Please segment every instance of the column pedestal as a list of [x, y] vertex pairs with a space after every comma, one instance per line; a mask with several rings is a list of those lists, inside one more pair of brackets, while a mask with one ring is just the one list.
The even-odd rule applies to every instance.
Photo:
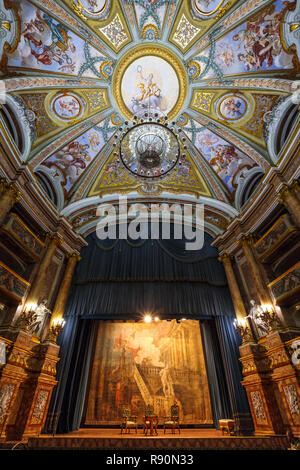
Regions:
[[9, 440], [21, 440], [29, 436], [39, 435], [44, 425], [53, 388], [58, 383], [55, 379], [59, 348], [56, 344], [48, 343], [39, 344], [28, 334], [22, 331], [16, 331], [11, 329], [0, 332], [1, 339], [6, 343], [7, 362], [2, 370], [0, 380], [0, 398], [1, 402], [0, 429], [1, 436]]
[[300, 377], [300, 366], [293, 364], [291, 351], [294, 351], [293, 344], [300, 339], [295, 337], [289, 332], [272, 332], [264, 338], [256, 345], [242, 345], [240, 348], [241, 359], [240, 360], [243, 366], [243, 373], [244, 379], [242, 383], [246, 390], [251, 410], [256, 435], [265, 435], [284, 434], [290, 429], [295, 437], [300, 437], [300, 391], [299, 387]]

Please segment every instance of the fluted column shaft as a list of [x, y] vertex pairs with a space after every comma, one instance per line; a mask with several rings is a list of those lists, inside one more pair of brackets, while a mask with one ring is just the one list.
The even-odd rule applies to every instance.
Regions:
[[28, 297], [26, 301], [27, 304], [31, 303], [32, 304], [38, 304], [40, 300], [40, 293], [44, 284], [46, 280], [47, 274], [47, 270], [50, 265], [57, 248], [61, 240], [56, 236], [49, 238], [50, 240], [44, 257], [41, 262]]
[[67, 301], [71, 284], [72, 279], [76, 264], [81, 258], [75, 253], [69, 256], [67, 264], [64, 275], [58, 295], [56, 301], [55, 305], [51, 319], [51, 324], [55, 320], [61, 319], [63, 316]]
[[231, 257], [227, 254], [225, 254], [218, 259], [223, 263], [232, 299], [237, 319], [245, 318], [247, 314], [244, 305], [240, 291], [232, 265]]
[[8, 213], [16, 202], [20, 201], [21, 193], [17, 188], [15, 183], [8, 183], [4, 178], [0, 178], [0, 226], [2, 225]]
[[279, 195], [279, 199], [281, 203], [285, 205], [295, 221], [300, 228], [300, 202], [296, 194], [300, 191], [300, 187], [299, 182], [295, 181], [289, 186], [286, 185], [280, 192]]
[[258, 296], [261, 304], [268, 305], [272, 305], [273, 302], [264, 281], [260, 268], [252, 250], [251, 245], [253, 242], [253, 236], [243, 236], [240, 242], [248, 264]]

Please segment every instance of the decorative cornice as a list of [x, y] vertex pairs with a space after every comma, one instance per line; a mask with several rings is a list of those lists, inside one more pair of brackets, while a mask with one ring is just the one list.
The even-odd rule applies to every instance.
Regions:
[[287, 201], [286, 200], [289, 195], [293, 195], [297, 194], [300, 190], [300, 185], [298, 181], [296, 180], [294, 180], [290, 185], [286, 184], [284, 184], [284, 187], [279, 191], [278, 195], [278, 199], [280, 203], [286, 205], [287, 203]]
[[9, 183], [7, 182], [5, 178], [0, 178], [0, 192], [6, 194], [7, 194], [11, 197], [12, 201], [12, 203], [16, 203], [20, 201], [21, 197], [21, 193], [17, 187], [16, 183], [13, 182]]

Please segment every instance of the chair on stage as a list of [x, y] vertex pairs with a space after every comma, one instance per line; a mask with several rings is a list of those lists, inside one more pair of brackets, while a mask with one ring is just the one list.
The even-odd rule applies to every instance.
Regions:
[[[143, 428], [143, 432], [147, 434], [148, 429], [150, 429], [155, 423], [152, 419], [148, 419], [153, 416], [154, 416], [154, 406], [149, 404], [148, 404], [145, 409], [145, 416]], [[157, 424], [156, 422], [155, 431], [157, 434]]]
[[175, 434], [175, 428], [176, 430], [177, 428], [180, 435], [179, 415], [179, 407], [175, 402], [171, 407], [171, 409], [170, 416], [165, 418], [164, 425], [164, 435], [166, 431], [166, 429], [170, 429], [172, 430], [172, 434]]
[[121, 426], [121, 434], [122, 434], [124, 428], [125, 434], [130, 433], [130, 429], [135, 429], [136, 434], [138, 425], [136, 419], [138, 417], [131, 415], [131, 411], [130, 408], [125, 408], [123, 409], [122, 418], [123, 420]]

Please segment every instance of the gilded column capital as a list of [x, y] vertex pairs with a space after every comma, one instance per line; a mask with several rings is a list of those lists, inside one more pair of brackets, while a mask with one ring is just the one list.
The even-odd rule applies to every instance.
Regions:
[[12, 182], [11, 183], [7, 182], [5, 178], [0, 178], [0, 192], [4, 194], [8, 194], [11, 198], [12, 199], [12, 203], [17, 203], [21, 198], [21, 193], [18, 189], [16, 183]]
[[219, 256], [218, 259], [218, 260], [224, 264], [227, 263], [231, 263], [234, 258], [234, 256], [227, 253], [223, 253], [225, 254]]
[[58, 236], [58, 234], [53, 234], [47, 233], [45, 241], [48, 246], [51, 243], [53, 243], [57, 245], [60, 245], [62, 242], [63, 241], [61, 237]]
[[70, 260], [76, 263], [80, 261], [82, 259], [80, 255], [74, 252], [71, 254], [67, 254], [66, 259], [67, 257], [68, 261]]
[[294, 180], [290, 185], [286, 184], [284, 184], [283, 188], [279, 191], [278, 195], [278, 199], [281, 204], [286, 205], [286, 198], [290, 195], [294, 195], [300, 191], [300, 185], [298, 181], [296, 180]]
[[238, 244], [241, 245], [245, 244], [251, 246], [249, 245], [253, 245], [258, 239], [258, 237], [256, 234], [252, 233], [251, 233], [247, 235], [242, 235], [242, 237], [238, 240]]

